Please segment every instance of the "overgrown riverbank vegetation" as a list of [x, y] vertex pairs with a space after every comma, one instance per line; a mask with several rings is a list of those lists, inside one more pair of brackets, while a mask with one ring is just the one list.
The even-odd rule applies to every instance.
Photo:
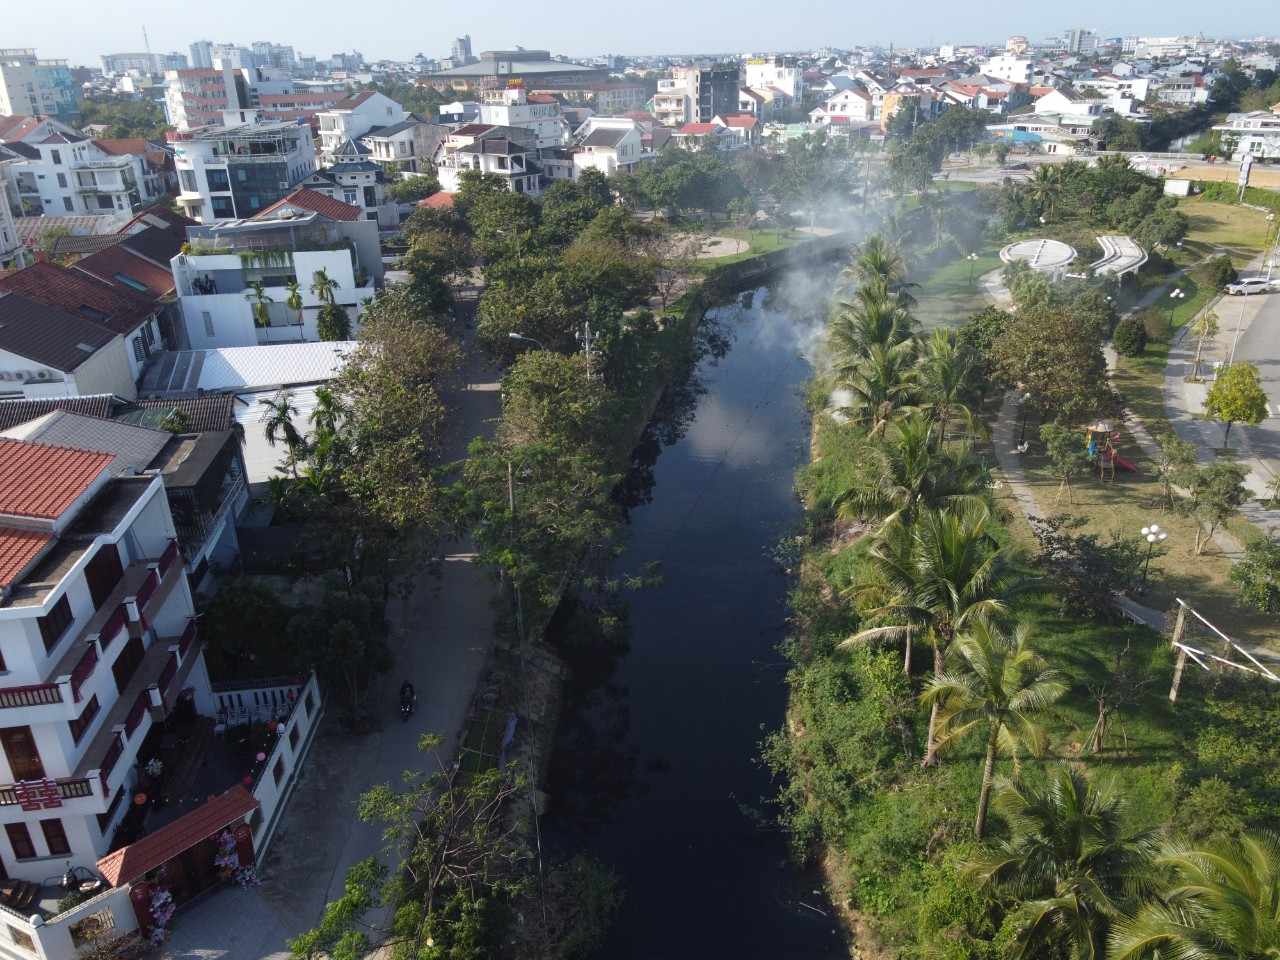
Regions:
[[[902, 258], [891, 246], [873, 238], [851, 266], [828, 327], [829, 365], [814, 384], [813, 462], [798, 478], [807, 513], [787, 654], [791, 696], [786, 728], [767, 738], [764, 757], [781, 779], [780, 810], [800, 855], [824, 861], [834, 896], [849, 912], [861, 955], [915, 958], [1262, 956], [1277, 942], [1273, 899], [1280, 891], [1280, 848], [1265, 830], [1280, 811], [1273, 728], [1280, 714], [1276, 686], [1244, 673], [1202, 674], [1190, 664], [1176, 705], [1168, 699], [1173, 662], [1167, 639], [1118, 616], [1111, 591], [1136, 591], [1147, 574], [1136, 531], [1109, 537], [1081, 530], [1069, 517], [1044, 518], [1029, 529], [988, 471], [981, 422], [996, 410], [989, 388], [1018, 383], [1048, 451], [1044, 468], [1064, 497], [1054, 507], [1069, 514], [1066, 489], [1093, 484], [1081, 425], [1114, 412], [1116, 399], [1106, 381], [1100, 346], [1117, 319], [1104, 291], [1087, 284], [1052, 287], [1033, 277], [1011, 276], [1018, 313], [987, 309], [959, 330], [917, 334]], [[1214, 484], [1171, 446], [1166, 475], [1197, 484], [1199, 501], [1176, 506], [1213, 514]]]

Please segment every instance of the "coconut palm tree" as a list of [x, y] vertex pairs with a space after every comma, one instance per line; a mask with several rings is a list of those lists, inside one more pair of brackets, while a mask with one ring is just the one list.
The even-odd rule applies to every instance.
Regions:
[[335, 301], [334, 291], [339, 289], [340, 285], [337, 281], [329, 277], [326, 269], [322, 268], [313, 273], [312, 283], [310, 289], [313, 294], [325, 305], [333, 305]]
[[1057, 205], [1063, 193], [1063, 180], [1060, 169], [1053, 164], [1045, 164], [1038, 167], [1033, 177], [1028, 183], [1029, 195], [1039, 208], [1046, 222], [1053, 220]]
[[306, 441], [293, 422], [298, 412], [292, 400], [292, 394], [287, 391], [281, 391], [271, 398], [259, 401], [269, 411], [263, 421], [265, 438], [269, 446], [274, 448], [277, 441], [282, 439], [288, 451], [288, 461], [293, 477], [297, 477], [297, 463], [305, 455]]
[[[924, 636], [933, 648], [933, 675], [941, 675], [945, 653], [957, 634], [968, 629], [975, 621], [992, 619], [1006, 612], [1006, 601], [1019, 586], [1010, 575], [1008, 550], [994, 539], [995, 522], [986, 506], [970, 506], [956, 510], [921, 510], [910, 527], [898, 520], [878, 538], [868, 554], [875, 577], [889, 597], [869, 614], [897, 620], [897, 624], [867, 628], [841, 642], [844, 647], [880, 638], [902, 638], [908, 647], [917, 636]], [[936, 730], [939, 704], [932, 704], [924, 765], [937, 763]], [[910, 671], [909, 651], [904, 657], [904, 670]]]
[[921, 393], [930, 399], [928, 405], [931, 418], [938, 424], [937, 443], [945, 444], [948, 425], [955, 416], [960, 416], [967, 425], [972, 423], [972, 411], [964, 401], [969, 389], [973, 365], [971, 355], [959, 339], [956, 331], [938, 327], [923, 341], [920, 362]]
[[299, 284], [295, 278], [288, 280], [286, 286], [287, 293], [286, 306], [295, 313], [300, 332], [300, 342], [304, 337], [304, 319], [303, 315], [304, 303], [302, 292]]
[[274, 302], [273, 298], [266, 292], [262, 281], [249, 281], [250, 290], [245, 293], [245, 297], [251, 302], [251, 309], [254, 320], [255, 326], [263, 328], [268, 327], [270, 323], [269, 305]]
[[318, 387], [315, 391], [316, 404], [309, 417], [311, 423], [317, 434], [333, 435], [337, 433], [338, 423], [347, 412], [345, 404], [329, 387]]
[[1035, 756], [1042, 756], [1046, 740], [1044, 730], [1033, 720], [1068, 690], [1059, 672], [1051, 669], [1029, 646], [1030, 628], [1021, 623], [1008, 635], [989, 621], [975, 620], [953, 643], [946, 658], [951, 668], [932, 677], [921, 697], [923, 704], [940, 706], [936, 734], [938, 750], [945, 749], [975, 730], [984, 730], [986, 737], [983, 772], [975, 822], [975, 835], [979, 840], [984, 836], [997, 752], [1012, 756], [1016, 770], [1020, 748], [1025, 747]]
[[837, 374], [838, 385], [848, 391], [851, 400], [838, 411], [850, 420], [866, 427], [868, 436], [882, 436], [891, 422], [906, 411], [914, 397], [917, 377], [914, 360], [913, 344], [908, 340], [889, 347], [873, 344], [851, 370]]
[[1155, 862], [1173, 871], [1174, 884], [1140, 908], [1132, 918], [1114, 922], [1109, 939], [1109, 956], [1115, 960], [1135, 960], [1156, 956], [1175, 958], [1221, 958], [1225, 960], [1258, 960], [1280, 957], [1280, 836], [1265, 830], [1200, 849], [1176, 843], [1168, 844]]
[[880, 468], [875, 482], [862, 482], [837, 498], [833, 505], [841, 517], [847, 519], [875, 517], [890, 523], [900, 519], [909, 526], [919, 510], [984, 504], [982, 494], [987, 482], [987, 471], [967, 447], [949, 451], [939, 448], [933, 441], [935, 426], [925, 415], [913, 411], [896, 423], [881, 453]]
[[878, 233], [868, 238], [858, 250], [857, 254], [842, 273], [842, 278], [847, 285], [860, 287], [879, 281], [906, 306], [912, 306], [915, 301], [907, 290], [918, 285], [906, 281], [907, 273], [906, 263], [899, 247]]
[[1010, 822], [1011, 836], [995, 843], [985, 855], [967, 864], [964, 871], [1014, 903], [1017, 931], [1011, 956], [1025, 960], [1060, 955], [1055, 946], [1082, 960], [1100, 960], [1110, 923], [1137, 904], [1152, 888], [1152, 861], [1159, 844], [1155, 831], [1125, 832], [1122, 826], [1124, 801], [1110, 786], [1095, 786], [1081, 770], [1064, 764], [1051, 769], [1042, 788], [1020, 781], [1001, 781], [992, 806]]
[[870, 347], [877, 345], [891, 347], [910, 339], [913, 321], [909, 313], [895, 297], [888, 293], [882, 281], [877, 281], [859, 288], [852, 301], [842, 302], [828, 324], [827, 335], [828, 354], [836, 374], [853, 370], [865, 356]]

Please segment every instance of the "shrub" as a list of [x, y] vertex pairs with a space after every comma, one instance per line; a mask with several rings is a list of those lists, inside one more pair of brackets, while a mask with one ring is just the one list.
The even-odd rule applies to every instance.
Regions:
[[1083, 518], [1066, 515], [1028, 518], [1040, 550], [1034, 563], [1056, 587], [1052, 595], [1061, 614], [1107, 621], [1117, 618], [1111, 592], [1127, 590], [1135, 580], [1143, 559], [1142, 550], [1134, 539], [1119, 537], [1113, 533], [1106, 543], [1096, 534], [1074, 533], [1086, 524]]
[[1117, 352], [1123, 356], [1140, 356], [1145, 352], [1148, 336], [1142, 321], [1136, 317], [1126, 317], [1117, 325], [1113, 337], [1113, 343]]
[[1237, 836], [1248, 826], [1248, 819], [1256, 813], [1256, 805], [1248, 793], [1215, 776], [1200, 781], [1178, 800], [1176, 823], [1187, 839], [1196, 842], [1216, 837]]
[[1140, 312], [1137, 317], [1141, 323], [1148, 342], [1153, 341], [1162, 342], [1168, 340], [1171, 332], [1171, 325], [1169, 317], [1165, 312], [1156, 308], [1148, 308]]
[[1238, 274], [1230, 257], [1226, 255], [1222, 255], [1211, 260], [1206, 266], [1206, 276], [1210, 283], [1216, 288], [1220, 289], [1238, 278]]
[[1242, 601], [1250, 606], [1267, 613], [1280, 613], [1280, 539], [1258, 538], [1247, 545], [1244, 557], [1232, 566], [1230, 577], [1239, 589]]

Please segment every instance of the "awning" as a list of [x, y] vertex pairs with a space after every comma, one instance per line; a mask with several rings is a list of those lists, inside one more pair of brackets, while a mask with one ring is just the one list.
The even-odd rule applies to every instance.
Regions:
[[135, 880], [176, 857], [226, 827], [236, 822], [258, 808], [259, 802], [240, 784], [207, 801], [198, 808], [137, 841], [100, 859], [97, 866], [100, 873], [113, 888]]

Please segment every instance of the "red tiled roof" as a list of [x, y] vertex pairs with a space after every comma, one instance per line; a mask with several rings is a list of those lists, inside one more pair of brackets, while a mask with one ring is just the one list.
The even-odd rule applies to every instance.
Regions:
[[373, 96], [376, 91], [363, 91], [354, 95], [338, 101], [335, 105], [333, 109], [351, 109], [358, 106], [366, 101]]
[[41, 531], [20, 529], [8, 527], [0, 527], [0, 590], [6, 588], [18, 578], [51, 540], [51, 535]]
[[1031, 85], [1029, 88], [1029, 94], [1034, 98], [1038, 98], [1046, 95], [1050, 93], [1055, 92], [1056, 88], [1051, 86], [1045, 86]]
[[94, 142], [102, 151], [111, 155], [144, 155], [148, 149], [147, 141], [143, 138], [117, 138], [115, 139], [95, 139]]
[[[103, 249], [76, 262], [73, 269], [84, 272], [117, 288], [157, 300], [173, 292], [175, 288], [175, 282], [171, 271], [160, 267], [130, 252], [122, 246], [114, 246]], [[145, 286], [146, 293], [136, 290], [121, 277], [127, 278]]]
[[552, 104], [558, 102], [553, 95], [541, 93], [533, 93], [526, 96], [527, 103], [546, 104]]
[[136, 841], [100, 859], [97, 864], [99, 872], [111, 886], [118, 887], [139, 878], [183, 853], [202, 841], [246, 816], [259, 806], [259, 802], [240, 784], [218, 796], [212, 797], [198, 808]]
[[88, 451], [0, 438], [0, 514], [48, 519], [55, 519], [86, 491], [114, 458], [114, 454]]
[[46, 262], [38, 262], [0, 279], [0, 289], [20, 293], [38, 303], [58, 308], [91, 321], [116, 333], [127, 335], [137, 328], [155, 309], [148, 297], [102, 281], [83, 273]]
[[713, 132], [717, 129], [716, 125], [709, 123], [704, 123], [692, 122], [684, 124], [677, 132], [682, 135], [688, 135], [699, 136], [709, 134]]
[[457, 136], [477, 136], [493, 128], [493, 124], [473, 123], [467, 124], [453, 131], [452, 135]]
[[0, 141], [11, 140], [20, 140], [44, 122], [44, 118], [37, 116], [12, 115], [8, 116], [0, 116]]
[[363, 219], [362, 209], [313, 190], [299, 188], [257, 214], [251, 219], [260, 220], [270, 219], [269, 214], [285, 206], [291, 206], [309, 210], [326, 216], [333, 220], [354, 221]]
[[736, 114], [727, 116], [722, 118], [727, 126], [731, 128], [741, 128], [748, 129], [754, 127], [758, 124], [758, 120], [754, 115], [744, 114]]
[[455, 204], [455, 193], [441, 191], [419, 201], [416, 206], [431, 209], [452, 209]]

